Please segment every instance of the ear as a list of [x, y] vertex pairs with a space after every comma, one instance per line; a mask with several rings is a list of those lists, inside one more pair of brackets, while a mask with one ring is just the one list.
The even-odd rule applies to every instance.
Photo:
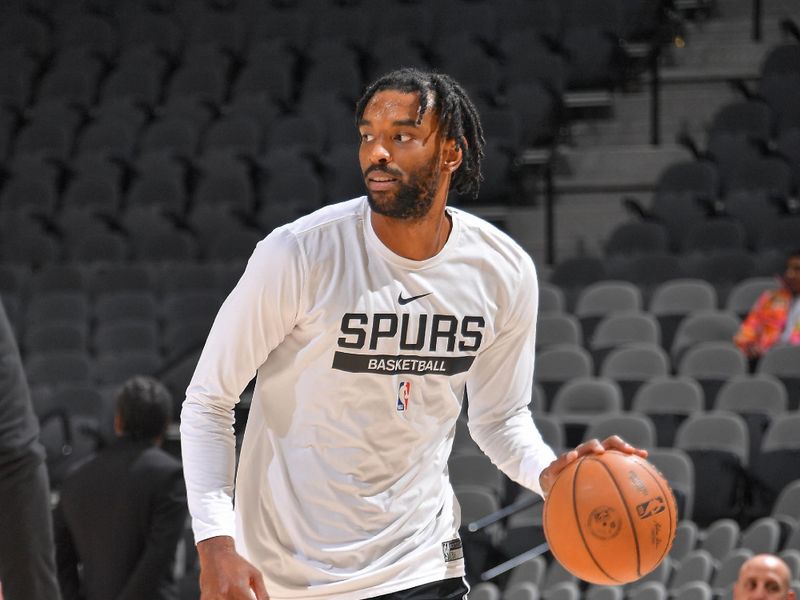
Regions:
[[450, 173], [456, 171], [460, 166], [463, 160], [463, 150], [457, 145], [455, 140], [447, 140], [443, 150], [443, 170]]
[[114, 431], [117, 436], [122, 436], [124, 433], [124, 426], [122, 418], [119, 412], [116, 412], [114, 416]]

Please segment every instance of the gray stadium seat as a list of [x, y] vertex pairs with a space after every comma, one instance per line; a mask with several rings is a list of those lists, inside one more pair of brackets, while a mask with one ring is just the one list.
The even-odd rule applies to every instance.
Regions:
[[738, 517], [743, 507], [743, 495], [747, 463], [749, 456], [749, 442], [746, 424], [739, 415], [722, 411], [694, 414], [681, 424], [676, 434], [675, 446], [687, 452], [692, 459], [695, 469], [695, 504], [693, 512], [693, 519], [702, 525], [723, 517]]

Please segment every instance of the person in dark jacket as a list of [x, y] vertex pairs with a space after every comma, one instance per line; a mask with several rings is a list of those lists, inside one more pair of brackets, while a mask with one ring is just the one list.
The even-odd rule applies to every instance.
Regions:
[[51, 600], [60, 598], [54, 558], [49, 483], [44, 457], [44, 451], [38, 440], [39, 430], [19, 352], [8, 317], [0, 300], [0, 581], [5, 600]]
[[60, 502], [55, 511], [56, 553], [59, 580], [65, 600], [171, 600], [177, 598], [177, 584], [174, 577], [174, 558], [187, 516], [186, 494], [180, 462], [160, 447], [169, 424], [172, 402], [169, 392], [160, 382], [148, 377], [134, 377], [123, 385], [117, 397], [115, 427], [118, 439], [68, 477], [63, 484]]

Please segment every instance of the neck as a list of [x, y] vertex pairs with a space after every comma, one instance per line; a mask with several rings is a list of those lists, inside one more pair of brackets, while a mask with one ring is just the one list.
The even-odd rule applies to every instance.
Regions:
[[396, 254], [405, 258], [419, 261], [428, 259], [439, 253], [447, 241], [452, 227], [451, 219], [445, 210], [445, 199], [435, 202], [428, 214], [420, 219], [410, 220], [392, 218], [370, 211], [370, 219], [373, 229], [381, 242]]

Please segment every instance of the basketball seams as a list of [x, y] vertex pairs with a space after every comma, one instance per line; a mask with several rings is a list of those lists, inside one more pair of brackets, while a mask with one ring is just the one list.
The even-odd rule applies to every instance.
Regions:
[[620, 486], [616, 480], [613, 473], [604, 462], [593, 457], [586, 457], [586, 459], [599, 464], [606, 471], [619, 495], [622, 504], [626, 513], [634, 542], [636, 551], [636, 567], [637, 576], [641, 578], [641, 554], [639, 541], [636, 528], [627, 502]]
[[[598, 569], [610, 580], [619, 583], [623, 583], [616, 578], [611, 576], [601, 565], [595, 556], [590, 546], [587, 542], [583, 529], [583, 524], [577, 508], [577, 487], [575, 483], [577, 479], [579, 471], [583, 465], [583, 462], [590, 457], [583, 457], [577, 465], [574, 471], [571, 489], [572, 493], [572, 501], [575, 521], [584, 547], [589, 556]], [[611, 478], [616, 488], [616, 481]], [[638, 557], [638, 539], [637, 542], [637, 559]], [[634, 531], [634, 540], [636, 538]]]
[[[670, 533], [668, 537], [669, 541], [665, 546], [664, 550], [655, 565], [657, 565], [663, 560], [670, 549], [673, 543], [676, 532], [677, 524], [677, 505], [671, 487], [667, 486], [668, 495], [664, 490], [656, 474], [666, 481], [662, 474], [648, 463], [643, 461], [639, 463], [653, 480], [664, 498], [671, 498], [672, 502], [666, 502], [670, 517], [669, 519]], [[675, 512], [674, 521], [676, 525], [675, 529], [672, 528], [673, 520], [672, 509], [675, 505]]]

